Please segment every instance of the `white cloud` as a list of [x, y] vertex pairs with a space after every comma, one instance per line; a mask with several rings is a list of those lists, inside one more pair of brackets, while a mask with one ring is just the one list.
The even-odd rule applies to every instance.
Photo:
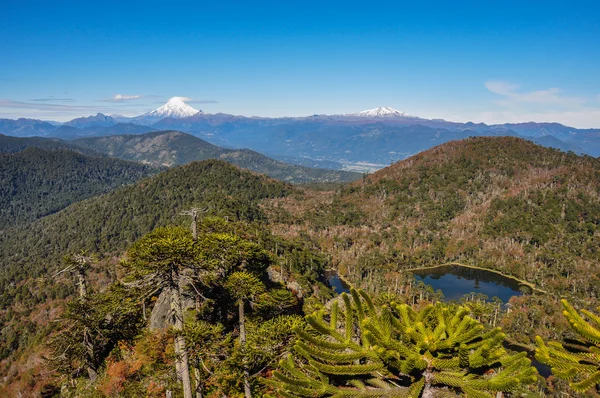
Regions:
[[148, 96], [136, 94], [136, 95], [119, 94], [115, 94], [112, 98], [106, 99], [100, 99], [95, 101], [100, 102], [121, 103], [142, 99], [150, 98], [154, 98], [157, 96]]
[[484, 86], [491, 92], [505, 98], [495, 101], [498, 104], [507, 107], [521, 106], [525, 104], [566, 107], [576, 107], [585, 104], [586, 100], [582, 98], [563, 96], [559, 88], [550, 88], [542, 90], [530, 91], [516, 91], [520, 88], [518, 85], [502, 81], [487, 81]]
[[502, 81], [485, 81], [485, 87], [490, 91], [497, 94], [504, 95], [510, 95], [514, 93], [514, 91], [520, 86]]
[[70, 120], [76, 117], [86, 116], [100, 112], [106, 114], [119, 113], [128, 116], [134, 116], [142, 113], [146, 110], [133, 104], [121, 103], [117, 105], [98, 106], [62, 104], [53, 104], [46, 101], [26, 102], [4, 99], [0, 99], [0, 111], [7, 117], [12, 119], [21, 118], [30, 118], [47, 120], [66, 121]]
[[129, 95], [121, 94], [117, 94], [111, 99], [106, 101], [113, 102], [123, 102], [127, 101], [140, 99], [144, 97], [141, 95]]
[[482, 122], [488, 124], [521, 123], [526, 122], [554, 122], [577, 128], [600, 128], [600, 109], [590, 108], [583, 108], [585, 109], [557, 112], [518, 112], [512, 111], [484, 112], [477, 115], [471, 120], [474, 122]]
[[501, 108], [494, 110], [489, 110], [474, 116], [472, 121], [494, 124], [525, 122], [556, 122], [566, 125], [581, 128], [600, 128], [600, 109], [595, 103], [596, 98], [583, 98], [564, 95], [560, 88], [552, 88], [530, 91], [521, 90], [519, 85], [504, 81], [488, 81], [484, 83], [488, 91], [502, 97], [492, 102]]
[[34, 103], [31, 103], [1, 99], [0, 100], [0, 108], [25, 109], [47, 111], [75, 111], [92, 110], [92, 107], [86, 106], [63, 105], [61, 104]]

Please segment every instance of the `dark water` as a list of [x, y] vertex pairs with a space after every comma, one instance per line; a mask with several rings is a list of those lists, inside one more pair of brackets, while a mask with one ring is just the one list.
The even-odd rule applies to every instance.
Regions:
[[[443, 291], [446, 300], [458, 300], [468, 293], [477, 292], [487, 295], [490, 300], [495, 296], [499, 298], [505, 303], [513, 296], [521, 295], [520, 286], [518, 282], [495, 273], [486, 271], [457, 266], [441, 266], [434, 268], [413, 273], [417, 280], [421, 280], [425, 283], [431, 285], [435, 290], [439, 289]], [[336, 271], [325, 271], [325, 277], [338, 295], [344, 292], [349, 293], [349, 286], [340, 279]], [[532, 364], [545, 379], [551, 375], [550, 367], [537, 361], [533, 356], [533, 352], [528, 352], [528, 357], [532, 360]], [[506, 347], [517, 351], [521, 351], [520, 347]]]
[[[472, 292], [485, 294], [490, 301], [494, 296], [500, 298], [506, 304], [512, 296], [519, 296], [523, 294], [520, 290], [521, 285], [517, 281], [492, 272], [465, 267], [455, 266], [441, 266], [435, 268], [419, 271], [412, 271], [415, 278], [422, 281], [426, 284], [430, 285], [436, 290], [442, 290], [445, 300], [460, 300], [463, 296]], [[533, 356], [533, 352], [528, 352], [528, 356], [532, 361], [532, 365], [537, 369], [539, 374], [545, 378], [549, 377], [551, 373], [550, 367], [537, 361]], [[521, 347], [506, 347], [517, 351], [521, 351]]]
[[489, 271], [457, 266], [448, 265], [425, 270], [413, 271], [415, 278], [422, 281], [426, 284], [432, 286], [435, 291], [439, 289], [443, 292], [445, 300], [460, 300], [463, 296], [472, 292], [485, 294], [490, 301], [494, 296], [500, 298], [505, 304], [513, 296], [518, 296], [522, 294], [520, 290], [520, 285], [517, 281]]
[[340, 294], [345, 292], [348, 293], [350, 292], [350, 288], [344, 281], [340, 279], [336, 271], [331, 270], [329, 271], [325, 271], [325, 276], [330, 285], [335, 291], [336, 294]]

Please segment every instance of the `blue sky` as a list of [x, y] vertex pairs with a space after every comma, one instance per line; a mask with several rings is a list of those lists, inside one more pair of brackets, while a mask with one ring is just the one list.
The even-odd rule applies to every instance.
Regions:
[[296, 116], [320, 113], [347, 113], [388, 105], [417, 116], [458, 121], [482, 121], [490, 123], [526, 121], [556, 121], [578, 127], [600, 127], [600, 1], [445, 1], [379, 2], [248, 1], [174, 2], [52, 1], [0, 0], [0, 118], [31, 117], [61, 121], [98, 112], [136, 115], [154, 108], [173, 96], [191, 97], [190, 105], [210, 113], [221, 112], [251, 116]]

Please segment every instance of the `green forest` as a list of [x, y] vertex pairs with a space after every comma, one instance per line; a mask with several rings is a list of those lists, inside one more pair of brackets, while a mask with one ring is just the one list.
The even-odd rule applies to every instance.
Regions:
[[157, 169], [137, 163], [106, 157], [88, 156], [65, 149], [47, 150], [35, 147], [29, 147], [21, 152], [13, 153], [0, 153], [0, 229], [20, 224], [24, 224], [56, 212], [75, 202], [110, 191], [156, 173]]
[[[451, 142], [424, 152], [351, 183], [296, 186], [247, 171], [216, 159], [194, 162], [157, 173], [138, 164], [140, 175], [120, 168], [118, 183], [65, 203], [66, 188], [57, 197], [55, 210], [5, 226], [0, 237], [0, 395], [6, 396], [79, 397], [460, 397], [600, 397], [600, 159], [541, 147], [521, 139], [509, 137], [479, 138]], [[411, 270], [454, 262], [496, 272], [522, 282], [522, 292], [505, 302], [473, 292], [458, 300], [444, 300], [444, 294], [415, 279]], [[77, 175], [49, 163], [51, 159], [84, 156], [65, 151], [52, 151], [44, 169], [67, 187], [77, 184]], [[329, 284], [326, 272], [336, 272], [349, 289], [341, 294]], [[34, 182], [22, 198], [37, 197], [40, 185]], [[12, 205], [20, 196], [2, 193], [1, 199]], [[10, 156], [34, 157], [32, 148]], [[91, 162], [85, 175], [95, 176]]]

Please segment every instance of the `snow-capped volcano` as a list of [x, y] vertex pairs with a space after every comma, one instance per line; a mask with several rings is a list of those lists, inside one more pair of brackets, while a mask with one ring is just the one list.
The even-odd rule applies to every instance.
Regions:
[[371, 109], [352, 114], [349, 116], [370, 117], [413, 117], [406, 113], [397, 110], [390, 107], [379, 107], [377, 108]]
[[172, 97], [168, 102], [160, 107], [140, 116], [140, 118], [144, 118], [161, 119], [168, 117], [175, 118], [183, 118], [187, 117], [192, 116], [202, 111], [195, 109], [184, 102], [186, 98], [182, 97]]

